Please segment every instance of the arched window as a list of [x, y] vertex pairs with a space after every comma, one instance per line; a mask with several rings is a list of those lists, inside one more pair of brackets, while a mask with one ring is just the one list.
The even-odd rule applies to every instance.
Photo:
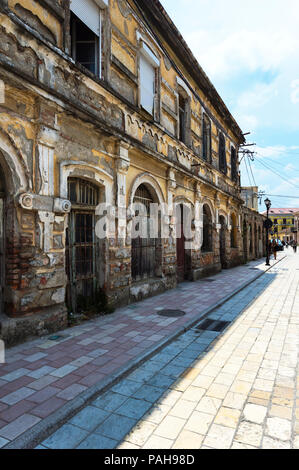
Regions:
[[226, 146], [225, 139], [224, 135], [221, 132], [219, 135], [219, 170], [224, 173], [226, 174], [227, 172], [226, 150]]
[[149, 190], [145, 184], [141, 184], [136, 191], [134, 198], [133, 203], [138, 204], [142, 204], [144, 210], [138, 213], [139, 220], [137, 226], [133, 227], [133, 232], [139, 232], [141, 223], [143, 228], [142, 236], [136, 236], [132, 234], [132, 277], [134, 281], [138, 281], [154, 277], [157, 275], [157, 266], [158, 258], [160, 258], [159, 244], [160, 238], [151, 238], [151, 222], [150, 215], [151, 205], [155, 202]]
[[203, 208], [203, 240], [202, 251], [205, 252], [209, 252], [213, 251], [213, 231], [212, 216], [211, 211], [208, 205], [205, 204]]
[[203, 159], [204, 159], [209, 163], [213, 162], [212, 161], [212, 154], [211, 133], [211, 122], [207, 115], [204, 115], [203, 118]]
[[232, 214], [231, 217], [231, 247], [233, 248], [237, 248], [237, 219], [235, 214]]

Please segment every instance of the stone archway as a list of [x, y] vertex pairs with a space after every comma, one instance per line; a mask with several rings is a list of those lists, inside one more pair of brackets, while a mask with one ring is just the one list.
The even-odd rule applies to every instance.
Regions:
[[186, 243], [190, 241], [193, 216], [193, 204], [184, 198], [178, 197], [175, 202], [176, 216], [176, 244], [177, 266], [177, 280], [179, 283], [185, 281], [190, 277], [190, 273], [192, 268], [192, 251], [190, 248], [186, 249]]

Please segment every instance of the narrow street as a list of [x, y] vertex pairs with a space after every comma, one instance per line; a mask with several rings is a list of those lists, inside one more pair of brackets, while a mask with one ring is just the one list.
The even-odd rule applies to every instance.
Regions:
[[251, 284], [210, 314], [196, 326], [179, 337], [86, 407], [40, 444], [37, 448], [125, 449], [282, 449], [299, 448], [299, 422], [298, 407], [299, 391], [298, 368], [299, 258], [289, 248], [286, 258]]

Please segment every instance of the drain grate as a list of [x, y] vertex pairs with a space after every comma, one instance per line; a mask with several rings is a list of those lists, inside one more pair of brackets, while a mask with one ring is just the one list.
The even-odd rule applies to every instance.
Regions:
[[207, 319], [202, 322], [204, 323], [202, 323], [196, 328], [201, 330], [205, 330], [209, 329], [210, 326], [215, 323], [215, 320], [209, 319]]
[[230, 323], [231, 322], [225, 321], [219, 321], [213, 326], [213, 330], [211, 331], [221, 332], [225, 330], [226, 328]]
[[186, 314], [185, 312], [178, 310], [165, 309], [158, 312], [159, 317], [160, 316], [167, 317], [171, 317], [175, 318], [185, 316]]
[[196, 327], [196, 330], [205, 330], [217, 332], [221, 332], [225, 330], [226, 328], [231, 322], [227, 321], [223, 321], [217, 320], [217, 321], [207, 318], [209, 319], [204, 320], [200, 325]]

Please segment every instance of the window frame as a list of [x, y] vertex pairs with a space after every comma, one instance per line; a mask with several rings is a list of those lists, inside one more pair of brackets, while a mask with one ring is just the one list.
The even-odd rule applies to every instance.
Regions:
[[[156, 55], [147, 43], [145, 43], [141, 38], [140, 43], [138, 58], [138, 106], [145, 112], [152, 117], [155, 121], [159, 122], [160, 118], [160, 59], [158, 59]], [[142, 87], [142, 82], [141, 84], [142, 77], [141, 66], [142, 60], [143, 60], [154, 69], [153, 95], [153, 111], [151, 112], [145, 107], [143, 106], [142, 99]]]
[[[211, 164], [212, 164], [212, 124], [210, 119], [206, 113], [203, 113], [202, 122], [202, 159]], [[206, 131], [208, 130], [209, 132]]]
[[[75, 9], [76, 8], [72, 9], [71, 0], [69, 3], [69, 34], [68, 47], [69, 53], [73, 60], [78, 64], [86, 69], [89, 73], [93, 75], [98, 79], [103, 80], [104, 76], [107, 72], [107, 64], [103, 52], [106, 45], [105, 35], [103, 33], [103, 29], [104, 21], [105, 19], [105, 26], [107, 21], [107, 29], [108, 27], [109, 19], [107, 14], [107, 10], [109, 6], [108, 0], [91, 0], [98, 12], [99, 18], [99, 25], [98, 34], [92, 29], [76, 14]], [[75, 52], [76, 42], [73, 40], [74, 36], [74, 29], [75, 25], [72, 24], [72, 16], [76, 19], [80, 21], [95, 36], [96, 40], [95, 61], [96, 71], [95, 73], [87, 68], [86, 66], [77, 60], [77, 52]]]
[[226, 149], [226, 140], [224, 135], [223, 132], [219, 131], [219, 140], [218, 147], [219, 167], [219, 172], [220, 170], [223, 174], [227, 175], [227, 168]]

